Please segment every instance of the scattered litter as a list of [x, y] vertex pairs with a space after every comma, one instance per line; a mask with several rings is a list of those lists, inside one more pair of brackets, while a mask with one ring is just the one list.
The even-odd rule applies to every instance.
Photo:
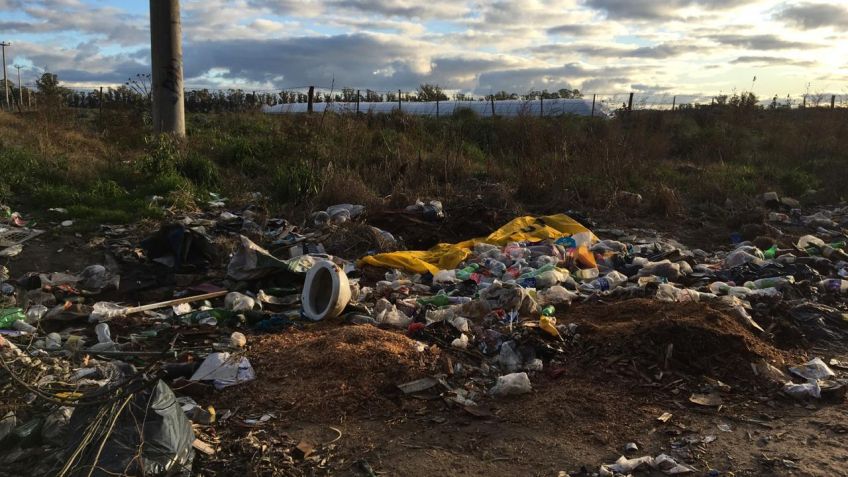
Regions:
[[248, 359], [243, 356], [232, 355], [227, 352], [217, 352], [209, 355], [191, 377], [190, 381], [212, 381], [216, 389], [222, 389], [226, 387], [244, 383], [252, 380], [256, 377], [253, 369]]
[[496, 385], [489, 391], [493, 396], [504, 396], [524, 394], [532, 392], [532, 387], [527, 373], [523, 372], [519, 373], [514, 373], [498, 377]]
[[717, 394], [696, 394], [698, 393], [690, 395], [689, 401], [695, 404], [707, 407], [717, 407], [722, 405], [722, 398]]

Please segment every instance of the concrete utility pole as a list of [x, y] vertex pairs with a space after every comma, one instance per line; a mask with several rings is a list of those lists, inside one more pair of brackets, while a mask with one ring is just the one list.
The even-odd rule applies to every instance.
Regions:
[[5, 48], [12, 44], [5, 42], [0, 42], [0, 47], [2, 47], [3, 76], [5, 95], [5, 103], [7, 108], [11, 110], [10, 103], [9, 92], [7, 78], [7, 69], [5, 53]]
[[23, 92], [21, 80], [21, 75], [20, 71], [22, 67], [23, 66], [15, 65], [14, 66], [17, 70], [18, 81], [19, 91], [19, 109], [24, 107], [23, 106]]
[[185, 123], [181, 34], [181, 26], [179, 0], [150, 0], [150, 19], [152, 70], [153, 121], [154, 131], [158, 133], [172, 133], [178, 136], [185, 136]]

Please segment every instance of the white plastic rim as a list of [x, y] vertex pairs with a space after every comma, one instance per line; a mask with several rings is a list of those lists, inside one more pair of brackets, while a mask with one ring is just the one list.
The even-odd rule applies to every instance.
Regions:
[[303, 315], [311, 320], [318, 321], [328, 318], [334, 318], [340, 315], [350, 300], [351, 296], [349, 281], [344, 271], [331, 261], [318, 261], [307, 273], [302, 295]]

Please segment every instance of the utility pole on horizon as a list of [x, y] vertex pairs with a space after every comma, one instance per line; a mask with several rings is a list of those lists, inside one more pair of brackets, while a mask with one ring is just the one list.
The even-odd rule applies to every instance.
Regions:
[[185, 136], [185, 123], [181, 34], [180, 5], [179, 0], [150, 0], [150, 19], [153, 110], [152, 114], [154, 131], [158, 133], [169, 133], [179, 136]]
[[18, 81], [19, 91], [19, 110], [23, 108], [23, 92], [21, 78], [21, 73], [20, 71], [23, 67], [19, 65], [13, 65], [17, 70]]
[[11, 110], [10, 104], [8, 84], [7, 77], [7, 69], [5, 53], [5, 49], [7, 46], [11, 46], [11, 44], [6, 42], [0, 42], [0, 47], [2, 47], [2, 52], [3, 74], [3, 80], [4, 84], [6, 107]]

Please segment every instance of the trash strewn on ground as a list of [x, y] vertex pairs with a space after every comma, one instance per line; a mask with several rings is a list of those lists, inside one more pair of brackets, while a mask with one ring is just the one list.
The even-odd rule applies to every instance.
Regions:
[[[369, 211], [361, 205], [340, 204], [315, 213], [302, 228], [252, 207], [227, 210], [227, 199], [213, 195], [207, 211], [180, 217], [143, 236], [135, 228], [103, 227], [98, 242], [111, 259], [79, 270], [42, 270], [3, 279], [0, 321], [2, 463], [18, 475], [107, 475], [111, 472], [189, 475], [195, 458], [221, 463], [229, 453], [260, 446], [252, 435], [224, 445], [232, 426], [259, 431], [272, 424], [279, 409], [262, 409], [256, 396], [265, 392], [305, 413], [378, 408], [381, 398], [434, 400], [459, 413], [490, 417], [489, 405], [530, 397], [569, 366], [583, 362], [673, 394], [682, 407], [717, 413], [739, 393], [751, 391], [777, 399], [840, 402], [845, 396], [845, 369], [835, 357], [812, 353], [803, 360], [784, 350], [789, 339], [794, 350], [816, 346], [819, 351], [844, 340], [848, 331], [848, 257], [845, 231], [848, 207], [801, 210], [797, 201], [771, 194], [764, 198], [769, 226], [784, 238], [731, 236], [721, 250], [690, 249], [651, 230], [590, 229], [566, 214], [516, 217], [488, 235], [419, 251], [397, 250], [403, 238], [368, 224]], [[657, 453], [600, 466], [600, 475], [628, 474], [643, 468], [673, 475], [697, 472], [700, 465], [680, 453]], [[290, 440], [274, 451], [279, 466], [327, 466], [336, 444]], [[425, 224], [443, 220], [451, 213], [438, 200], [420, 200], [397, 212]], [[0, 256], [14, 261], [32, 233], [18, 214], [7, 221], [24, 235], [12, 236]], [[355, 250], [353, 255], [330, 255], [327, 250]], [[659, 419], [666, 426], [674, 414], [665, 411]], [[630, 442], [627, 453], [641, 448]]]

